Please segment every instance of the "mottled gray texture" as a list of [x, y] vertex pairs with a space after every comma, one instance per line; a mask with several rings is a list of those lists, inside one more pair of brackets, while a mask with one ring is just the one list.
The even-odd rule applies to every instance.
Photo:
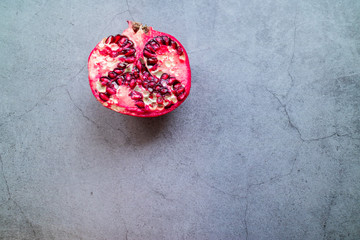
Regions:
[[[57, 240], [80, 239], [93, 240], [190, 239], [240, 239], [244, 240], [309, 239], [360, 239], [360, 0], [252, 1], [130, 1], [0, 1], [0, 77], [2, 85], [0, 99], [0, 239], [22, 239]], [[92, 95], [87, 80], [87, 57], [94, 46], [105, 36], [122, 32], [128, 18], [140, 21], [177, 37], [188, 50], [193, 75], [191, 95], [181, 107], [166, 116], [153, 119], [141, 119], [120, 115], [101, 106]]]

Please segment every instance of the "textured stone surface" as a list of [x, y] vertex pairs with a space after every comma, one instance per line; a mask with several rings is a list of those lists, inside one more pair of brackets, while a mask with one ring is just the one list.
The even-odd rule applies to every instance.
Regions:
[[[87, 239], [91, 240], [106, 239], [245, 239], [251, 240], [294, 239], [360, 239], [360, 0], [253, 1], [105, 1], [8, 1], [0, 2], [0, 77], [2, 85], [0, 115], [0, 239]], [[88, 84], [86, 67], [88, 54], [102, 37], [120, 32], [127, 27], [126, 19], [140, 21], [173, 35], [183, 43], [189, 54], [193, 77], [192, 93], [184, 104], [172, 113], [155, 119], [139, 119], [118, 114], [101, 106], [91, 94]]]

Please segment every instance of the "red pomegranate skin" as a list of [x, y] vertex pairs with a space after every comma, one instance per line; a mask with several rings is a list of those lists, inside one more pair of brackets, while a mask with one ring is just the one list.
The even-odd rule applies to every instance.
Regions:
[[182, 104], [190, 93], [191, 83], [191, 71], [188, 56], [185, 49], [181, 43], [172, 36], [166, 33], [160, 32], [136, 22], [128, 21], [129, 27], [122, 33], [102, 39], [95, 47], [90, 54], [88, 60], [89, 82], [92, 93], [101, 104], [110, 109], [123, 114], [139, 117], [155, 117], [163, 115], [172, 111]]

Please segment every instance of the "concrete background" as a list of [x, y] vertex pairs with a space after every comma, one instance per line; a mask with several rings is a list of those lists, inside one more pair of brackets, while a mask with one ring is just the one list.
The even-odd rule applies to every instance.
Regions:
[[[204, 1], [44, 1], [8, 1], [0, 1], [0, 77], [2, 85], [0, 97], [0, 239], [87, 239], [93, 240], [134, 239], [246, 239], [250, 240], [295, 239], [360, 239], [360, 7], [360, 1], [342, 0], [266, 1], [262, 0]], [[192, 71], [192, 92], [184, 104], [172, 113], [155, 119], [140, 119], [119, 114], [102, 107], [90, 93], [87, 76], [87, 58], [94, 46], [105, 36], [122, 32], [127, 26], [128, 19], [142, 22], [175, 36], [188, 50]]]

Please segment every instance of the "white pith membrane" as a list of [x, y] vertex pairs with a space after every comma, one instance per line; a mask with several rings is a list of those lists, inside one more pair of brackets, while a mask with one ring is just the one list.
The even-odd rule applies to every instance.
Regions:
[[[154, 71], [150, 71], [152, 66], [147, 64], [147, 58], [141, 56], [142, 54], [139, 49], [143, 50], [147, 42], [153, 39], [154, 34], [147, 39], [142, 35], [146, 34], [141, 27], [136, 33], [130, 31], [130, 27], [122, 33], [124, 36], [128, 32], [128, 37], [134, 44], [136, 52], [133, 56], [142, 61], [149, 71], [152, 76], [160, 79], [160, 84], [169, 90], [166, 94], [161, 96], [164, 101], [159, 100], [160, 103], [157, 102], [157, 94], [150, 88], [147, 89], [140, 84], [136, 83], [136, 86], [132, 89], [127, 85], [121, 85], [115, 84], [113, 85], [117, 92], [109, 96], [109, 100], [100, 102], [105, 106], [115, 111], [125, 113], [130, 113], [148, 111], [160, 111], [177, 103], [178, 99], [174, 92], [173, 86], [168, 85], [166, 81], [160, 78], [163, 73], [166, 73], [180, 82], [181, 85], [184, 89], [188, 75], [179, 74], [187, 71], [186, 60], [187, 56], [185, 53], [180, 55], [171, 46], [161, 45], [159, 50], [156, 53], [158, 68]], [[104, 54], [104, 50], [111, 48], [111, 51], [118, 52], [121, 47], [115, 43], [106, 43], [105, 37], [96, 47], [89, 58], [89, 79], [98, 79], [95, 81], [90, 81], [91, 88], [98, 93], [106, 93], [106, 88], [100, 81], [100, 77], [107, 77], [109, 72], [117, 68], [118, 64], [125, 61], [125, 55], [118, 55], [114, 57]], [[136, 61], [127, 65], [123, 74], [125, 77], [126, 72], [132, 72], [133, 68], [136, 65]], [[130, 93], [134, 91], [141, 94], [142, 98], [139, 100], [133, 100]], [[139, 101], [143, 101], [146, 107], [140, 108], [134, 104]], [[150, 28], [150, 31], [157, 32]], [[159, 33], [160, 37], [164, 33]]]

